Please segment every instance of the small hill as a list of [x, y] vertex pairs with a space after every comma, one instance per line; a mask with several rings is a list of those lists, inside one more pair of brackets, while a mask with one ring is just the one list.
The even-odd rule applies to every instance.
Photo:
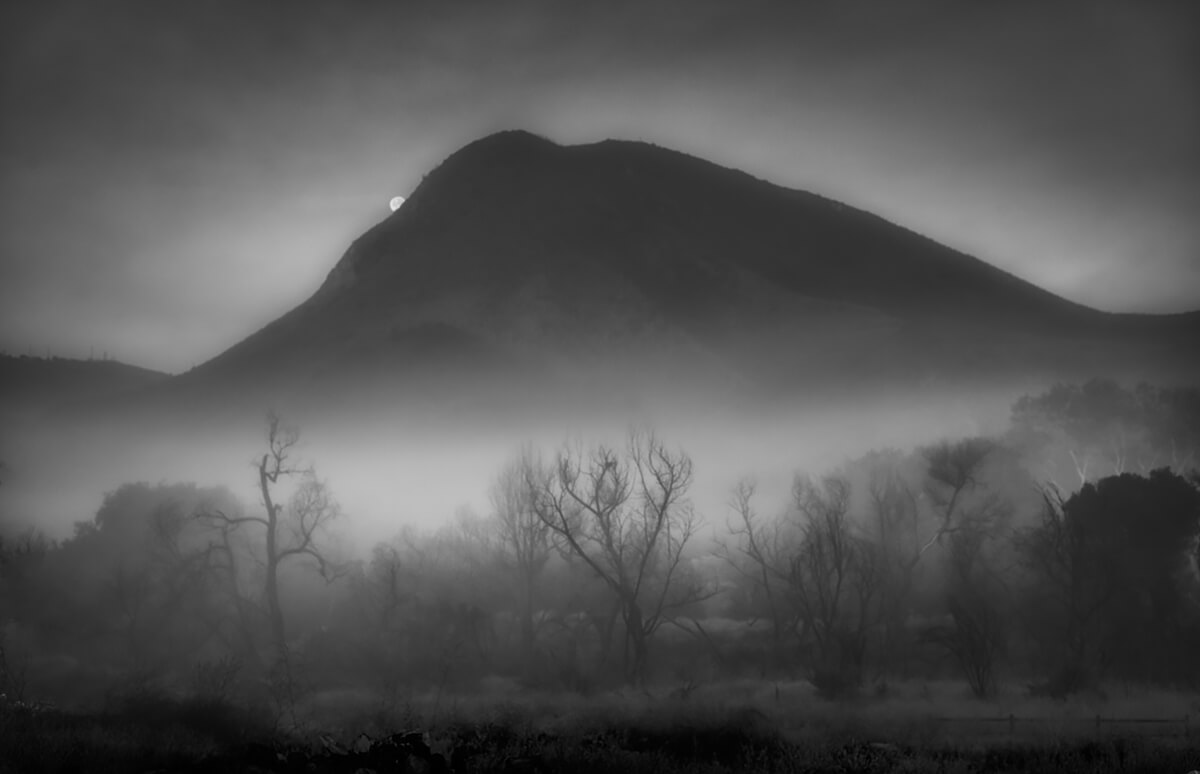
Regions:
[[85, 360], [53, 357], [43, 358], [27, 356], [0, 355], [0, 413], [13, 415], [45, 412], [65, 405], [100, 401], [117, 395], [133, 393], [164, 382], [171, 377], [167, 374], [111, 360]]

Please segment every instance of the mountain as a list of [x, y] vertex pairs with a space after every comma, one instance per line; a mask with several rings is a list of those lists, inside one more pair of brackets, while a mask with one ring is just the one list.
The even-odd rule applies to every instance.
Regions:
[[52, 357], [13, 356], [0, 354], [0, 417], [38, 414], [73, 404], [102, 401], [117, 395], [134, 393], [165, 382], [169, 375], [112, 360], [86, 360]]
[[355, 240], [311, 298], [216, 358], [171, 381], [171, 391], [229, 399], [321, 401], [422, 396], [433, 401], [501, 394], [546, 396], [577, 389], [592, 395], [666, 388], [759, 396], [901, 380], [907, 383], [1103, 373], [1174, 378], [1195, 374], [1200, 315], [1110, 315], [1067, 301], [1004, 271], [863, 211], [807, 192], [787, 189], [688, 155], [643, 143], [617, 141], [565, 147], [524, 131], [506, 131], [470, 143], [428, 174], [400, 209]]
[[246, 464], [262, 446], [262, 413], [271, 407], [305, 430], [304, 462], [317, 462], [354, 518], [386, 529], [482, 499], [502, 459], [527, 440], [544, 449], [570, 438], [614, 441], [627, 422], [648, 422], [698, 461], [697, 507], [718, 515], [736, 478], [750, 473], [785, 493], [796, 469], [820, 470], [863, 451], [986, 432], [1002, 426], [1017, 395], [1044, 388], [1046, 380], [1109, 376], [1127, 380], [1198, 381], [1200, 315], [1147, 316], [1106, 314], [1066, 301], [998, 269], [868, 213], [810, 193], [780, 187], [681, 153], [631, 141], [561, 146], [525, 132], [504, 132], [470, 143], [429, 173], [403, 206], [355, 240], [309, 299], [215, 358], [181, 375], [168, 377], [112, 363], [0, 360], [0, 403], [34, 400], [47, 409], [35, 422], [8, 422], [0, 404], [1, 515], [58, 514], [63, 526], [90, 516], [103, 493], [127, 481], [193, 480], [249, 483]]

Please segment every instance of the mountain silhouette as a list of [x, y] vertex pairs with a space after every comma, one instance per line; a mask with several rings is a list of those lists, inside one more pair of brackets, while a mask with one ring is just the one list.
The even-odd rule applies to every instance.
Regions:
[[72, 404], [102, 402], [113, 396], [134, 393], [161, 384], [170, 378], [167, 374], [123, 363], [115, 360], [77, 359], [54, 357], [17, 356], [0, 354], [0, 417], [36, 414]]
[[601, 391], [615, 385], [688, 383], [716, 389], [787, 391], [865, 381], [992, 378], [996, 374], [1175, 374], [1195, 361], [1200, 315], [1117, 315], [1089, 309], [886, 220], [815, 194], [781, 187], [694, 157], [645, 143], [613, 140], [568, 147], [524, 131], [505, 131], [482, 138], [458, 150], [425, 177], [401, 208], [355, 240], [311, 298], [220, 355], [172, 381], [175, 389], [254, 397], [300, 395], [318, 402], [357, 387], [397, 395], [423, 391], [436, 399], [448, 389], [554, 389], [583, 383]]

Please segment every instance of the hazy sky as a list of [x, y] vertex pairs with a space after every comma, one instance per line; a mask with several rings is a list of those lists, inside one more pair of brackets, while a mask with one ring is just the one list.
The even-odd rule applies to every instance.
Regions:
[[655, 141], [785, 184], [840, 198], [951, 244], [1075, 300], [1110, 310], [1173, 311], [1200, 307], [1200, 16], [1197, 2], [967, 3], [543, 2], [49, 2], [0, 5], [0, 349], [86, 356], [90, 348], [151, 367], [178, 371], [214, 355], [311, 294], [353, 238], [386, 214], [390, 196], [408, 193], [431, 167], [459, 146], [492, 130], [521, 126], [568, 143], [618, 137]]

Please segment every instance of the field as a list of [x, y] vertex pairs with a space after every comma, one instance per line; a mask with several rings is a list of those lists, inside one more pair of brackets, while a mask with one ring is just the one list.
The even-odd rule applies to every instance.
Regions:
[[[893, 687], [886, 695], [836, 703], [820, 701], [804, 683], [735, 682], [593, 695], [520, 693], [508, 682], [494, 679], [470, 695], [429, 694], [385, 699], [367, 692], [328, 692], [301, 697], [285, 718], [262, 707], [248, 709], [232, 703], [173, 698], [160, 694], [131, 695], [97, 713], [81, 713], [7, 703], [0, 708], [0, 772], [341, 771], [568, 772], [923, 772], [1187, 772], [1200, 767], [1200, 695], [1110, 687], [1106, 693], [1062, 702], [1024, 697], [1019, 686], [1011, 686], [991, 703], [969, 699], [963, 686], [952, 683], [911, 683]], [[1164, 722], [1115, 722], [1111, 719]]]

